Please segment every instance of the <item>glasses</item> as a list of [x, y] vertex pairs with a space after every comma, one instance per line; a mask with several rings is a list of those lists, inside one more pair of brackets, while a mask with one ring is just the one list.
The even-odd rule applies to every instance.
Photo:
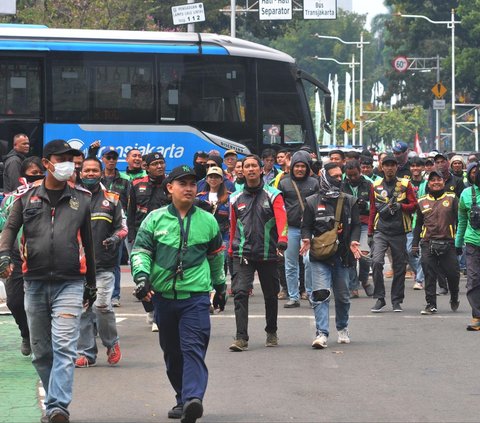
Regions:
[[116, 156], [106, 156], [108, 155], [104, 156], [105, 159], [110, 161], [111, 160], [116, 160], [119, 158]]
[[404, 153], [400, 151], [399, 151], [394, 151], [393, 154], [396, 155], [400, 155]]
[[207, 164], [209, 163], [205, 164], [206, 169], [207, 168], [214, 167], [218, 167], [218, 165], [216, 164]]

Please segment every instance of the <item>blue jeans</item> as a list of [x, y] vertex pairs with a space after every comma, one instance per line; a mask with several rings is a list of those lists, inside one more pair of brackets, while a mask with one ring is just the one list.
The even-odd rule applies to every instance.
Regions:
[[329, 298], [323, 301], [315, 301], [315, 295], [316, 291], [324, 290], [333, 291], [335, 301], [336, 327], [338, 331], [348, 327], [350, 303], [348, 283], [348, 268], [344, 267], [339, 257], [335, 257], [333, 265], [328, 262], [312, 261], [310, 262], [312, 277], [312, 290], [311, 301], [313, 306], [316, 326], [316, 334], [324, 333], [328, 338], [329, 332]]
[[33, 356], [32, 362], [43, 384], [46, 393], [45, 402], [46, 412], [48, 416], [55, 410], [59, 410], [68, 415], [68, 407], [72, 398], [73, 376], [82, 307], [84, 284], [84, 279], [60, 282], [40, 281], [25, 281], [25, 306], [30, 332], [30, 339]]
[[177, 404], [182, 404], [193, 398], [203, 399], [206, 390], [208, 379], [208, 370], [205, 363], [205, 358], [210, 336], [210, 300], [208, 293], [204, 295], [199, 295], [183, 300], [173, 300], [162, 298], [160, 294], [155, 294], [153, 300], [156, 321], [159, 328], [160, 345], [163, 350], [167, 373], [170, 382], [176, 393]]
[[116, 264], [114, 268], [115, 281], [114, 286], [112, 297], [119, 300], [120, 299], [121, 291], [121, 264], [123, 252], [123, 243], [122, 241], [119, 247], [118, 258], [118, 259]]
[[[288, 292], [290, 300], [298, 301], [300, 297], [299, 288], [299, 253], [301, 241], [301, 232], [300, 228], [288, 226], [288, 246], [285, 252], [285, 270]], [[305, 287], [311, 285], [307, 279], [311, 272], [309, 267], [310, 263], [308, 259], [304, 259], [305, 273]]]
[[107, 348], [111, 348], [117, 343], [119, 339], [116, 326], [115, 314], [111, 302], [112, 294], [114, 287], [114, 272], [98, 272], [96, 275], [97, 297], [92, 307], [83, 312], [81, 316], [80, 329], [80, 335], [78, 343], [77, 354], [86, 356], [90, 360], [96, 361], [96, 357], [98, 352], [95, 336], [95, 322], [103, 345]]
[[408, 262], [410, 266], [415, 274], [415, 278], [417, 282], [422, 283], [424, 282], [424, 277], [422, 267], [420, 264], [420, 257], [414, 257], [412, 254], [413, 232], [409, 232], [408, 234], [407, 232], [407, 244]]

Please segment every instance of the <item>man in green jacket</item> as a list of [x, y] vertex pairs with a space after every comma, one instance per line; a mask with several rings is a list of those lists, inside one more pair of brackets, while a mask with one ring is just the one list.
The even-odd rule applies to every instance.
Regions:
[[213, 287], [215, 291], [214, 304], [223, 310], [225, 303], [225, 280], [222, 236], [216, 219], [209, 213], [193, 205], [197, 191], [195, 173], [188, 165], [182, 165], [172, 170], [166, 182], [166, 187], [172, 198], [172, 204], [150, 212], [140, 226], [131, 255], [132, 271], [134, 280], [137, 285], [136, 296], [145, 301], [153, 301], [156, 322], [159, 327], [160, 344], [164, 354], [168, 377], [176, 393], [176, 404], [168, 413], [168, 418], [181, 418], [182, 423], [193, 423], [204, 414], [202, 402], [206, 389], [208, 377], [208, 371], [204, 361], [210, 335], [210, 303], [209, 294]]
[[477, 171], [472, 186], [465, 189], [460, 196], [457, 231], [455, 239], [455, 246], [457, 249], [457, 254], [461, 254], [462, 247], [465, 242], [466, 248], [467, 289], [467, 298], [472, 309], [472, 322], [467, 326], [467, 330], [472, 331], [480, 331], [480, 209], [479, 205], [480, 199], [480, 172]]

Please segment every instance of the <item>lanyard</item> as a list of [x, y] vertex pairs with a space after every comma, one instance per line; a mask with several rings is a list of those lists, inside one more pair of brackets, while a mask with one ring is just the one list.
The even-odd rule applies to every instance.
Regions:
[[[190, 227], [191, 217], [191, 213], [192, 209], [190, 209], [184, 219], [181, 218], [177, 210], [175, 209], [176, 212], [181, 234], [181, 238], [179, 248], [177, 255], [177, 267], [174, 276], [183, 279], [183, 258], [186, 252], [188, 244], [188, 238]], [[184, 228], [184, 223], [186, 219], [186, 228]]]

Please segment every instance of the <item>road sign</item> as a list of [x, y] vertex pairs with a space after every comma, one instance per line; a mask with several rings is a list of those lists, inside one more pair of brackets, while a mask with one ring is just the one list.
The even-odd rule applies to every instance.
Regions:
[[2, 0], [0, 6], [0, 14], [16, 14], [16, 0]]
[[322, 1], [314, 0], [303, 0], [303, 15], [304, 19], [319, 19], [324, 20], [337, 18], [337, 4], [336, 0], [326, 0]]
[[443, 110], [445, 109], [446, 101], [442, 99], [434, 99], [433, 102], [433, 109], [436, 110]]
[[438, 82], [432, 87], [432, 91], [434, 95], [438, 98], [441, 98], [446, 94], [447, 90], [444, 85], [440, 82]]
[[259, 0], [259, 20], [292, 20], [292, 0]]
[[402, 72], [402, 73], [407, 71], [409, 66], [409, 62], [406, 56], [398, 56], [392, 61], [392, 65], [397, 72]]
[[355, 126], [353, 122], [349, 119], [346, 119], [342, 122], [341, 127], [344, 131], [348, 133], [353, 129], [355, 128]]
[[204, 10], [203, 3], [193, 3], [185, 5], [175, 6], [171, 8], [172, 12], [173, 22], [174, 25], [179, 25], [200, 22], [205, 21], [205, 14]]

